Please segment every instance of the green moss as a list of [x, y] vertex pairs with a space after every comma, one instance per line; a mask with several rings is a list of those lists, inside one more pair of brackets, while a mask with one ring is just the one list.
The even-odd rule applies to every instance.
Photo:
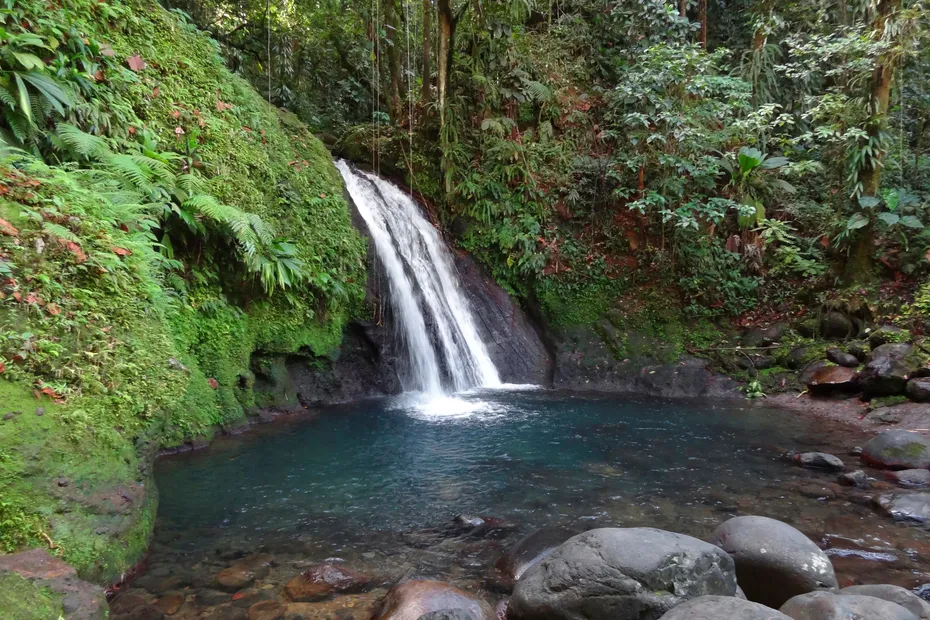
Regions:
[[[87, 123], [108, 134], [115, 149], [144, 133], [158, 142], [158, 150], [183, 153], [199, 161], [210, 192], [217, 200], [273, 223], [277, 233], [292, 240], [308, 275], [303, 285], [269, 295], [237, 269], [224, 239], [209, 235], [173, 249], [177, 264], [166, 260], [146, 231], [159, 230], [158, 213], [123, 203], [95, 177], [72, 166], [51, 166], [35, 161], [2, 162], [0, 216], [18, 228], [17, 236], [0, 235], [0, 468], [0, 552], [54, 541], [57, 552], [87, 579], [109, 582], [137, 560], [148, 544], [158, 503], [149, 472], [156, 448], [210, 436], [218, 426], [234, 424], [256, 403], [250, 361], [255, 353], [325, 355], [338, 346], [346, 320], [358, 313], [365, 293], [365, 244], [352, 226], [339, 175], [326, 149], [293, 116], [270, 107], [246, 82], [226, 70], [214, 42], [150, 0], [66, 0], [52, 12], [44, 2], [24, 2], [25, 20], [49, 37], [76, 27], [87, 39], [112, 46], [115, 56], [86, 102]], [[147, 63], [142, 71], [129, 70], [126, 59], [137, 54]], [[131, 496], [131, 506], [113, 499]]]
[[0, 572], [0, 607], [6, 620], [54, 620], [65, 617], [62, 603], [62, 597], [46, 588], [41, 587], [22, 577], [12, 572]]

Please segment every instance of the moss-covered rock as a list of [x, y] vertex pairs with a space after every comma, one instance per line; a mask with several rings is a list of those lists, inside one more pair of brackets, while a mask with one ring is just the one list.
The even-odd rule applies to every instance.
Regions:
[[25, 29], [63, 44], [78, 35], [101, 69], [67, 120], [86, 132], [103, 137], [112, 152], [158, 151], [177, 174], [194, 173], [214, 204], [226, 205], [288, 240], [304, 274], [298, 282], [281, 282], [273, 290], [243, 263], [242, 253], [220, 225], [168, 238], [172, 216], [114, 190], [112, 178], [87, 158], [61, 165], [62, 152], [44, 162], [21, 155], [0, 164], [0, 378], [0, 552], [48, 544], [86, 579], [111, 581], [136, 562], [148, 545], [157, 505], [150, 469], [156, 449], [210, 436], [217, 428], [235, 426], [256, 402], [251, 361], [255, 352], [324, 356], [339, 345], [345, 323], [363, 307], [366, 245], [352, 226], [340, 178], [327, 151], [294, 116], [272, 108], [246, 82], [227, 71], [213, 41], [152, 0], [65, 0], [53, 4], [30, 0], [18, 5], [25, 16], [8, 28]]

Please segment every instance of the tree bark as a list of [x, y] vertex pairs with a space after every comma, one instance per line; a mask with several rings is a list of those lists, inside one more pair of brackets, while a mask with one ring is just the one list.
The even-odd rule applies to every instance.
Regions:
[[430, 34], [432, 6], [431, 0], [423, 0], [423, 41], [422, 64], [421, 72], [422, 76], [421, 91], [421, 99], [424, 104], [428, 102], [430, 98], [430, 54], [431, 50], [430, 39]]
[[454, 18], [451, 5], [451, 0], [439, 0], [437, 5], [439, 46], [437, 62], [437, 85], [441, 123], [444, 123], [445, 114], [444, 114], [452, 60], [454, 29]]
[[699, 0], [698, 11], [699, 15], [698, 16], [700, 24], [699, 37], [699, 43], [705, 50], [707, 46], [707, 0]]
[[679, 13], [680, 17], [685, 18], [687, 17], [688, 0], [680, 0], [679, 5]]
[[401, 102], [402, 82], [398, 41], [398, 35], [399, 29], [397, 12], [394, 0], [383, 0], [383, 11], [387, 43], [387, 50], [389, 89], [388, 105], [390, 114], [395, 123], [399, 123], [403, 111], [403, 107]]
[[[889, 52], [877, 57], [870, 86], [870, 116], [868, 130], [870, 140], [877, 141], [885, 126], [890, 99], [890, 95], [894, 72], [894, 58]], [[863, 196], [875, 196], [879, 188], [882, 153], [879, 149], [872, 158], [868, 166], [859, 173]], [[896, 12], [901, 0], [878, 0], [873, 32], [875, 41], [884, 38], [888, 20]]]
[[[873, 150], [872, 157], [859, 172], [858, 179], [861, 186], [861, 195], [867, 197], [877, 197], [880, 189], [880, 176], [884, 151], [878, 143], [887, 121], [891, 90], [894, 74], [894, 56], [892, 52], [886, 52], [876, 59], [870, 86], [870, 117], [868, 122], [867, 131]], [[858, 283], [870, 280], [875, 276], [872, 272], [874, 248], [874, 219], [870, 213], [869, 224], [857, 231], [856, 239], [851, 247], [845, 270], [846, 280], [852, 283]], [[880, 42], [885, 36], [888, 22], [900, 6], [900, 0], [878, 0], [873, 23], [873, 39]]]

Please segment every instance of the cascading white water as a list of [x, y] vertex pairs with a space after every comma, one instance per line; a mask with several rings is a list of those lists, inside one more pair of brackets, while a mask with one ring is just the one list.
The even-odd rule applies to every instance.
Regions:
[[417, 204], [399, 188], [377, 176], [353, 169], [341, 159], [336, 163], [349, 192], [368, 228], [389, 282], [389, 297], [399, 340], [407, 358], [406, 376], [401, 377], [405, 390], [440, 394], [446, 389], [461, 391], [477, 387], [495, 387], [501, 384], [498, 373], [478, 332], [467, 300], [460, 290], [451, 255], [434, 227], [423, 217]]

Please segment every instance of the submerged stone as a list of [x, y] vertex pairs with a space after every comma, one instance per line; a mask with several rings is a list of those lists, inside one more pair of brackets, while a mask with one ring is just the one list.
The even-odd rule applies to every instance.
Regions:
[[922, 488], [930, 486], [930, 470], [926, 469], [910, 469], [906, 470], [900, 470], [887, 472], [886, 477], [900, 486], [906, 488]]
[[365, 575], [333, 563], [323, 563], [312, 567], [292, 579], [286, 584], [284, 591], [289, 599], [296, 602], [305, 602], [322, 600], [334, 594], [360, 593], [372, 585], [372, 579]]
[[794, 455], [794, 461], [803, 467], [813, 469], [819, 469], [831, 471], [842, 471], [845, 467], [843, 461], [834, 455], [821, 452], [807, 452]]
[[496, 563], [487, 581], [496, 589], [509, 592], [513, 587], [516, 581], [530, 568], [568, 539], [580, 532], [576, 530], [559, 526], [552, 526], [539, 529], [524, 537], [503, 553]]
[[373, 615], [373, 620], [417, 620], [426, 613], [459, 610], [457, 614], [465, 614], [469, 620], [495, 620], [495, 613], [488, 603], [474, 595], [443, 582], [428, 580], [412, 580], [398, 584], [390, 590], [382, 601], [379, 610]]
[[896, 520], [923, 523], [930, 521], [930, 493], [926, 492], [904, 493], [882, 495], [873, 501], [889, 516]]

